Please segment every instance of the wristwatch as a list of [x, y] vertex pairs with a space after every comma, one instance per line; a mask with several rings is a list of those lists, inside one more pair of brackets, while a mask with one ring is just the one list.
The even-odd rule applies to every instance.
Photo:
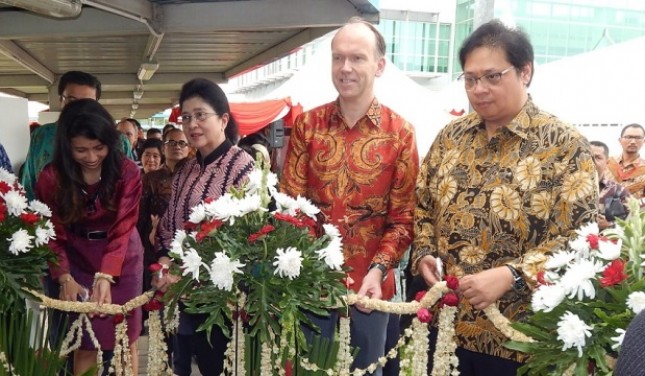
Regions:
[[514, 267], [510, 265], [505, 265], [508, 267], [512, 274], [514, 281], [512, 287], [516, 292], [523, 290], [526, 285], [526, 283], [523, 277]]
[[387, 271], [388, 271], [386, 266], [382, 264], [376, 263], [371, 263], [368, 269], [368, 272], [373, 269], [376, 268], [382, 271], [382, 281], [384, 281], [387, 277]]

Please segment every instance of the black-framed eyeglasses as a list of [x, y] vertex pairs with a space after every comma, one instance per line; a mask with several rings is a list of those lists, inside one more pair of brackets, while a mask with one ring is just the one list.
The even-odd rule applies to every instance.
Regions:
[[170, 140], [165, 142], [165, 145], [172, 147], [179, 146], [180, 148], [184, 148], [188, 146], [188, 144], [187, 142], [182, 140], [178, 141], [172, 140]]
[[187, 113], [184, 113], [181, 115], [182, 119], [182, 124], [188, 124], [193, 120], [200, 121], [204, 121], [210, 117], [214, 115], [219, 115], [216, 113], [211, 113], [199, 111], [195, 112], [191, 115]]
[[503, 75], [515, 68], [514, 66], [511, 66], [499, 72], [489, 73], [484, 74], [478, 77], [471, 76], [463, 74], [459, 76], [458, 80], [460, 80], [464, 82], [465, 89], [468, 91], [474, 90], [477, 82], [481, 81], [481, 84], [486, 87], [495, 86], [500, 82]]
[[622, 136], [622, 138], [630, 141], [634, 140], [635, 141], [641, 141], [645, 139], [645, 137], [644, 136], [632, 135], [625, 135], [627, 136]]

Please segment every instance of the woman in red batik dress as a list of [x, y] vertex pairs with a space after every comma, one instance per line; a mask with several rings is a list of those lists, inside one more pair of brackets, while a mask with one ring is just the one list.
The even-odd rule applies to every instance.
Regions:
[[[119, 135], [112, 116], [95, 100], [77, 100], [65, 106], [58, 121], [53, 162], [44, 169], [37, 180], [36, 191], [37, 197], [51, 208], [56, 237], [49, 245], [58, 257], [58, 263], [50, 265], [52, 277], [61, 284], [60, 299], [68, 301], [87, 300], [99, 304], [123, 304], [141, 293], [143, 248], [136, 226], [142, 187], [139, 169], [135, 163], [125, 158], [119, 147]], [[115, 344], [115, 319], [101, 315], [93, 315], [91, 319], [93, 329], [104, 354], [104, 360], [111, 358]], [[96, 364], [96, 350], [85, 333], [79, 350], [74, 352], [74, 375], [81, 374]], [[137, 308], [127, 316], [128, 332], [134, 374], [138, 373], [137, 340], [141, 331], [141, 310]]]

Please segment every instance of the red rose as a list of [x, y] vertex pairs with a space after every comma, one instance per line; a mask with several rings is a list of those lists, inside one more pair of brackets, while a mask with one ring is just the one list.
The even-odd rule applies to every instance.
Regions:
[[4, 221], [4, 218], [5, 220], [7, 210], [5, 205], [4, 204], [0, 198], [0, 222]]
[[113, 323], [115, 324], [119, 324], [123, 322], [125, 318], [126, 317], [122, 314], [120, 313], [113, 315]]
[[425, 290], [424, 290], [417, 292], [415, 295], [415, 300], [418, 302], [420, 302], [426, 294], [428, 292]]
[[545, 275], [545, 271], [543, 270], [542, 270], [538, 272], [536, 278], [539, 285], [548, 285], [549, 283], [544, 279]]
[[598, 245], [599, 237], [597, 234], [590, 234], [588, 235], [587, 236], [587, 240], [592, 250], [593, 249], [598, 249]]
[[445, 305], [454, 307], [458, 306], [459, 302], [459, 297], [454, 292], [450, 292], [446, 294], [443, 297], [441, 302]]
[[456, 276], [452, 275], [448, 275], [444, 277], [444, 278], [447, 284], [447, 287], [451, 289], [452, 290], [457, 290], [459, 286], [459, 280]]
[[605, 269], [603, 272], [603, 277], [599, 278], [599, 281], [602, 287], [607, 287], [619, 284], [627, 278], [627, 276], [624, 270], [625, 268], [625, 262], [620, 259], [616, 259], [611, 262]]
[[205, 204], [208, 204], [216, 200], [212, 197], [207, 197], [204, 201]]
[[423, 307], [418, 309], [416, 313], [418, 318], [420, 322], [425, 323], [427, 323], [431, 321], [433, 317], [431, 312], [426, 308]]
[[250, 235], [249, 234], [248, 241], [251, 245], [253, 243], [259, 239], [261, 235], [257, 233], [254, 233]]
[[29, 225], [33, 225], [39, 220], [39, 216], [37, 214], [31, 213], [24, 213], [20, 215], [20, 219], [26, 224]]
[[185, 231], [188, 232], [194, 231], [197, 227], [197, 224], [194, 223], [189, 221], [185, 221], [183, 225]]

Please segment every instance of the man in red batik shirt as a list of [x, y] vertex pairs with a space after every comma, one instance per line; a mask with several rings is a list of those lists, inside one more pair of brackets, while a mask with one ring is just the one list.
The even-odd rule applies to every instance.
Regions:
[[[299, 116], [292, 130], [280, 190], [293, 196], [300, 195], [309, 199], [320, 208], [326, 222], [338, 226], [343, 239], [345, 265], [351, 269], [348, 280], [353, 282], [350, 287], [361, 296], [387, 300], [394, 295], [394, 277], [392, 269], [412, 241], [415, 200], [415, 185], [419, 162], [413, 127], [400, 116], [378, 102], [374, 95], [374, 80], [381, 75], [385, 66], [385, 42], [374, 26], [358, 18], [353, 18], [337, 32], [332, 41], [332, 80], [339, 95], [337, 100], [311, 110]], [[352, 367], [364, 368], [384, 355], [386, 328], [389, 317], [387, 313], [369, 310], [358, 306], [351, 309], [351, 345], [360, 349]], [[325, 336], [331, 336], [334, 317], [316, 322]], [[380, 367], [373, 375], [382, 375]]]

